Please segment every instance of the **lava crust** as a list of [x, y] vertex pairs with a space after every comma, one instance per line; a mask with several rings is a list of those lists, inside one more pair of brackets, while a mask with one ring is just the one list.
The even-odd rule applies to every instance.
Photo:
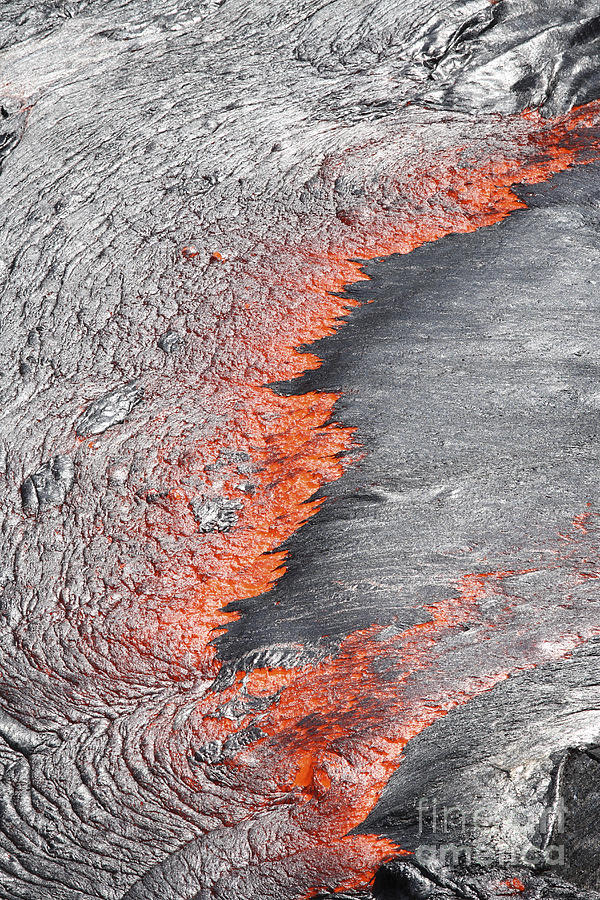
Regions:
[[[51, 0], [7, 0], [0, 29], [1, 348], [0, 761], [0, 897], [4, 900], [304, 900], [310, 898], [600, 898], [595, 862], [600, 836], [589, 823], [597, 809], [600, 532], [597, 478], [599, 337], [595, 311], [600, 197], [599, 21], [596, 4], [526, 0], [384, 0], [245, 4], [239, 0]], [[440, 849], [437, 809], [446, 814]], [[460, 826], [449, 838], [448, 809]]]

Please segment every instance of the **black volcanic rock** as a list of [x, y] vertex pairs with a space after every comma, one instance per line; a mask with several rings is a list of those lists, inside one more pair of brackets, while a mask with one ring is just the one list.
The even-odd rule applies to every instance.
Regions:
[[114, 425], [122, 423], [133, 409], [142, 402], [144, 392], [142, 387], [135, 381], [131, 381], [118, 387], [99, 398], [89, 405], [76, 424], [76, 432], [81, 437], [89, 437], [101, 434]]
[[21, 487], [21, 495], [24, 510], [29, 513], [36, 513], [48, 506], [60, 505], [65, 499], [74, 484], [74, 463], [69, 457], [57, 455], [43, 465], [35, 472], [26, 478]]

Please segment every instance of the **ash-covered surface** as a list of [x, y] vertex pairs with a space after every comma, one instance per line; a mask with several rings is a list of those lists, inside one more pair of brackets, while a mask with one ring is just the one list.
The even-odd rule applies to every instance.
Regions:
[[[367, 267], [372, 280], [349, 291], [364, 304], [335, 336], [317, 346], [324, 367], [293, 384], [292, 392], [342, 390], [335, 420], [357, 428], [365, 455], [337, 481], [335, 438], [301, 407], [268, 406], [260, 388], [299, 370], [280, 348], [309, 343], [313, 310], [300, 286], [317, 280], [342, 246], [360, 246], [362, 231], [440, 223], [440, 233], [466, 230], [470, 176], [482, 172], [490, 216], [507, 198], [488, 187], [508, 167], [543, 165], [552, 154], [529, 138], [533, 120], [504, 117], [534, 107], [553, 117], [600, 96], [597, 3], [501, 1], [243, 3], [239, 0], [40, 2], [7, 1], [0, 21], [0, 390], [1, 551], [0, 556], [0, 897], [6, 900], [218, 900], [291, 900], [344, 887], [338, 898], [593, 898], [597, 889], [596, 747], [600, 737], [597, 580], [598, 430], [598, 167], [592, 164], [520, 193], [531, 206], [492, 228], [450, 237]], [[407, 743], [403, 761], [379, 800], [359, 766], [373, 721], [321, 769], [274, 754], [261, 727], [284, 695], [289, 672], [320, 671], [347, 636], [379, 622], [384, 642], [429, 619], [432, 602], [457, 595], [461, 575], [502, 571], [501, 586], [484, 599], [500, 628], [453, 629], [402, 685], [407, 706], [438, 702], [458, 682], [465, 696]], [[290, 542], [289, 572], [272, 592], [236, 602], [240, 621], [220, 617], [219, 604], [233, 598], [234, 563], [253, 548], [268, 585], [271, 547], [261, 511], [277, 500], [274, 535], [304, 478], [332, 499]], [[371, 811], [362, 833], [380, 833], [417, 855], [393, 860], [371, 880], [379, 858], [371, 844], [344, 835]], [[458, 809], [460, 857], [440, 860], [431, 810]], [[328, 805], [330, 775], [347, 764], [352, 814]], [[391, 684], [404, 663], [389, 656], [372, 662], [372, 682]], [[598, 127], [591, 118], [577, 138], [581, 159], [597, 152]], [[477, 692], [505, 655], [512, 677]], [[285, 441], [303, 417], [308, 417], [306, 449]], [[310, 736], [323, 726], [317, 708], [297, 723]], [[333, 443], [323, 472], [310, 469], [327, 439]], [[243, 569], [235, 590], [251, 597], [255, 583]], [[373, 687], [366, 681], [354, 712], [367, 711]], [[568, 127], [551, 158], [571, 151]]]

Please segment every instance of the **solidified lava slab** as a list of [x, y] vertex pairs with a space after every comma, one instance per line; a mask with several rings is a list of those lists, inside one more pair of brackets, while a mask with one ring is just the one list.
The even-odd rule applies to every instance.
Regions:
[[[9, 898], [305, 899], [327, 891], [352, 896], [592, 896], [597, 884], [586, 862], [550, 871], [542, 856], [557, 834], [559, 803], [593, 781], [597, 718], [589, 672], [598, 633], [598, 522], [593, 435], [564, 459], [551, 451], [567, 413], [579, 416], [572, 432], [584, 437], [583, 415], [593, 416], [595, 394], [562, 382], [572, 355], [585, 354], [589, 384], [596, 374], [594, 310], [586, 307], [573, 336], [569, 303], [542, 306], [576, 346], [552, 343], [525, 301], [505, 331], [505, 359], [489, 336], [496, 322], [464, 292], [503, 275], [515, 291], [527, 280], [520, 246], [546, 252], [546, 269], [590, 283], [596, 226], [590, 194], [599, 154], [598, 21], [593, 5], [499, 2], [257, 5], [100, 2], [34, 5], [11, 0], [2, 29], [1, 113], [3, 429], [0, 897]], [[494, 816], [486, 831], [471, 822], [463, 841], [488, 853], [486, 865], [422, 858], [414, 804], [442, 799], [471, 814], [478, 798]], [[390, 285], [420, 267], [424, 295], [444, 292], [448, 306], [432, 304], [426, 349], [414, 346], [429, 326], [417, 316], [413, 335], [384, 308], [390, 345], [360, 329]], [[395, 504], [413, 527], [397, 528], [379, 545], [373, 537], [388, 515], [339, 517], [327, 497], [358, 481], [373, 466], [362, 497]], [[414, 449], [408, 486], [375, 484], [380, 447], [395, 438]], [[549, 245], [541, 245], [528, 193], [560, 172], [563, 198], [547, 204]], [[394, 584], [395, 602], [368, 601], [354, 566], [366, 549], [378, 564], [363, 563], [363, 582]], [[590, 840], [587, 808], [571, 814], [567, 846]], [[447, 494], [453, 515], [469, 541], [452, 541], [436, 503]], [[531, 815], [518, 823], [499, 800], [510, 792]], [[381, 286], [365, 263], [395, 254]], [[484, 773], [482, 756], [507, 773], [509, 788]], [[513, 732], [530, 717], [541, 737], [522, 740]], [[525, 843], [540, 855], [518, 859], [505, 852]], [[348, 416], [357, 384], [368, 409]], [[506, 734], [509, 750], [494, 757], [493, 734]], [[432, 277], [438, 247], [448, 282]], [[410, 416], [411, 438], [388, 424]], [[339, 341], [339, 366], [328, 369], [327, 354]], [[488, 230], [494, 253], [474, 252]], [[569, 692], [555, 722], [561, 680]], [[569, 252], [588, 263], [571, 274]], [[556, 459], [556, 477], [534, 473]], [[444, 452], [431, 450], [435, 427]], [[554, 419], [539, 412], [555, 403]]]

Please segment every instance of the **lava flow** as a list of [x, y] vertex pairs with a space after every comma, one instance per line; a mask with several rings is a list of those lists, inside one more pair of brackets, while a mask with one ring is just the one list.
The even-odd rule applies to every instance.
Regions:
[[[276, 549], [319, 508], [314, 495], [324, 484], [340, 477], [351, 458], [352, 430], [332, 423], [337, 395], [312, 393], [297, 397], [282, 397], [265, 385], [292, 378], [320, 364], [318, 358], [297, 348], [332, 333], [353, 303], [339, 294], [347, 284], [366, 277], [355, 260], [411, 251], [424, 242], [494, 224], [525, 205], [511, 189], [515, 183], [534, 184], [593, 156], [586, 133], [598, 119], [600, 104], [591, 104], [556, 120], [545, 120], [535, 112], [492, 120], [490, 134], [502, 131], [486, 157], [486, 142], [433, 153], [426, 149], [371, 184], [359, 208], [340, 211], [335, 221], [317, 221], [310, 240], [276, 242], [246, 263], [246, 275], [257, 296], [272, 301], [262, 319], [248, 294], [236, 307], [239, 329], [257, 361], [254, 370], [227, 353], [217, 360], [204, 387], [205, 405], [223, 416], [211, 439], [198, 446], [163, 446], [164, 490], [146, 514], [144, 537], [161, 550], [152, 574], [135, 584], [143, 608], [154, 611], [151, 623], [140, 626], [139, 618], [124, 637], [143, 654], [160, 646], [173, 661], [170, 671], [177, 678], [190, 663], [207, 679], [216, 678], [222, 666], [210, 641], [238, 615], [226, 605], [267, 591], [285, 570], [283, 553]], [[461, 578], [456, 595], [427, 608], [431, 620], [388, 638], [377, 627], [349, 635], [336, 655], [317, 664], [237, 673], [233, 684], [207, 693], [194, 712], [192, 731], [198, 759], [184, 777], [201, 792], [216, 781], [233, 785], [247, 816], [286, 806], [286, 826], [262, 864], [278, 861], [298, 897], [322, 888], [335, 889], [368, 882], [381, 861], [400, 851], [387, 840], [351, 834], [373, 808], [391, 774], [399, 767], [406, 743], [445, 714], [517, 672], [563, 656], [597, 632], [597, 609], [583, 589], [600, 569], [597, 522], [591, 515], [587, 525], [576, 519], [572, 530], [524, 570], [477, 573]], [[236, 522], [229, 532], [200, 535], [185, 477], [213, 492], [217, 470], [220, 496], [236, 510]], [[373, 167], [382, 148], [370, 144], [344, 159], [326, 160], [319, 175], [324, 186], [334, 183], [342, 167]], [[552, 574], [561, 595], [530, 586], [538, 573]], [[221, 715], [224, 706], [236, 702], [241, 711], [236, 718]], [[464, 671], [464, 653], [471, 647], [472, 669]], [[172, 538], [175, 550], [163, 553], [165, 536]], [[227, 742], [243, 731], [248, 741]]]

